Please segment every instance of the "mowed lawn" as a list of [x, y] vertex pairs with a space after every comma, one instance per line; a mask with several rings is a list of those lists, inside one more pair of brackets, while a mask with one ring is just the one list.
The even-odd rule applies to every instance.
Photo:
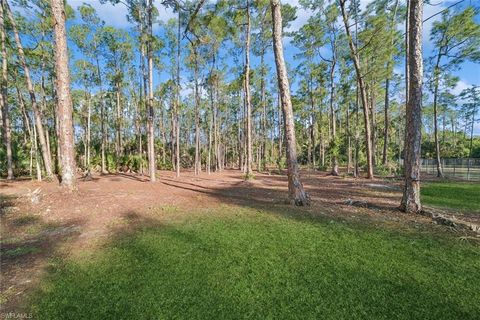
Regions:
[[453, 209], [458, 209], [470, 212], [476, 212], [480, 214], [480, 183], [458, 182], [437, 182], [435, 183], [428, 183], [422, 184], [421, 191], [421, 199], [424, 204], [440, 207], [443, 207]]
[[444, 235], [410, 229], [402, 231], [326, 219], [308, 218], [294, 212], [270, 212], [251, 208], [223, 207], [212, 210], [205, 216], [155, 226], [151, 224], [113, 241], [103, 249], [76, 259], [53, 261], [49, 275], [38, 291], [32, 294], [31, 310], [38, 319], [463, 319], [480, 319], [480, 246]]

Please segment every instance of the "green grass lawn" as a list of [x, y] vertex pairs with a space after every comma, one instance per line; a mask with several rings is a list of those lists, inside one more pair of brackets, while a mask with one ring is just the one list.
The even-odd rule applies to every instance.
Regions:
[[441, 207], [464, 210], [471, 212], [476, 212], [480, 213], [480, 183], [456, 182], [441, 182], [439, 183], [426, 183], [422, 185], [421, 190], [422, 201], [424, 204]]
[[146, 226], [129, 235], [114, 240], [103, 249], [80, 259], [52, 263], [51, 271], [39, 290], [32, 296], [32, 313], [40, 319], [304, 319], [479, 319], [480, 315], [480, 251], [479, 246], [444, 236], [414, 230], [400, 231], [324, 219], [303, 218], [252, 209], [225, 207], [208, 213], [209, 217], [191, 218], [186, 221], [167, 223], [161, 226]]

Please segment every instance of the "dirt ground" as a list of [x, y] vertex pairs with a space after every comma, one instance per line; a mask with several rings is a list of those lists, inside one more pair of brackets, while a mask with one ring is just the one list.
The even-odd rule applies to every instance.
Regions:
[[80, 254], [87, 249], [100, 245], [121, 228], [128, 228], [131, 221], [154, 216], [160, 223], [165, 219], [180, 219], [191, 212], [208, 212], [208, 208], [217, 208], [221, 206], [242, 206], [263, 209], [280, 208], [284, 210], [298, 210], [305, 214], [379, 224], [395, 228], [413, 228], [442, 230], [448, 228], [433, 224], [431, 218], [403, 214], [397, 209], [401, 196], [401, 181], [355, 179], [343, 176], [333, 177], [321, 172], [311, 171], [302, 171], [302, 180], [313, 201], [311, 207], [294, 209], [285, 204], [287, 192], [286, 175], [276, 173], [264, 174], [256, 173], [254, 180], [244, 181], [242, 173], [237, 170], [226, 170], [221, 172], [196, 176], [191, 172], [182, 172], [181, 178], [175, 178], [174, 173], [169, 171], [160, 171], [158, 182], [150, 183], [147, 177], [129, 174], [95, 175], [91, 181], [79, 180], [78, 191], [72, 194], [65, 193], [56, 183], [25, 180], [9, 182], [0, 179], [1, 237], [1, 295], [2, 313], [21, 310], [25, 295], [36, 285], [47, 268], [49, 259]]

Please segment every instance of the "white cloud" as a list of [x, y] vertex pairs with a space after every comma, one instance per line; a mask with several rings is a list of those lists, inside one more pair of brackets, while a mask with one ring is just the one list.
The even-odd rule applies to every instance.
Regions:
[[[68, 0], [69, 5], [71, 5], [75, 10], [81, 5], [85, 3], [90, 5], [95, 8], [99, 17], [104, 20], [107, 25], [113, 26], [119, 28], [127, 28], [133, 25], [128, 21], [127, 17], [128, 11], [125, 5], [121, 3], [114, 5], [108, 2], [102, 5], [99, 0]], [[164, 22], [168, 21], [170, 18], [174, 18], [175, 14], [171, 8], [167, 8], [163, 5], [162, 5], [159, 0], [153, 2], [159, 13], [159, 19]]]
[[471, 86], [469, 84], [463, 80], [459, 80], [456, 85], [455, 88], [450, 92], [453, 94], [457, 96], [465, 89]]
[[85, 3], [90, 5], [95, 8], [99, 17], [104, 20], [107, 25], [113, 26], [118, 28], [122, 28], [129, 27], [130, 25], [126, 17], [128, 13], [126, 7], [122, 4], [113, 5], [109, 3], [102, 4], [97, 0], [68, 0], [68, 4], [76, 10], [80, 6]]
[[306, 24], [308, 20], [311, 15], [311, 11], [305, 9], [300, 5], [299, 0], [288, 0], [283, 2], [283, 4], [289, 4], [289, 5], [297, 7], [296, 16], [298, 17], [293, 21], [291, 22], [289, 28], [286, 30], [290, 32], [297, 31], [302, 27], [302, 26]]

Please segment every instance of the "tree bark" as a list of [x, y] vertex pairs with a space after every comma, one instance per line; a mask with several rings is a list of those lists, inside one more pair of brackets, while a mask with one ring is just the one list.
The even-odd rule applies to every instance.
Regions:
[[178, 19], [177, 30], [177, 46], [176, 69], [176, 84], [175, 86], [176, 102], [174, 106], [174, 111], [175, 133], [175, 163], [176, 177], [180, 177], [180, 133], [179, 118], [180, 96], [180, 50], [181, 32], [180, 9], [177, 2]]
[[11, 145], [11, 134], [10, 119], [8, 102], [7, 89], [8, 74], [7, 65], [6, 33], [5, 27], [4, 8], [5, 5], [4, 0], [1, 0], [0, 5], [0, 29], [1, 35], [2, 57], [2, 73], [0, 93], [0, 107], [2, 112], [3, 130], [3, 135], [6, 153], [7, 163], [7, 179], [11, 181], [14, 177], [13, 172], [12, 146]]
[[34, 113], [35, 122], [37, 135], [39, 140], [46, 173], [47, 178], [52, 178], [53, 176], [51, 163], [51, 159], [48, 152], [42, 120], [42, 116], [39, 110], [35, 95], [34, 88], [30, 75], [29, 69], [27, 65], [25, 56], [22, 44], [19, 35], [15, 20], [8, 4], [7, 0], [3, 0], [5, 5], [4, 7], [6, 11], [12, 27], [17, 48], [18, 52], [18, 56], [21, 64], [24, 70], [27, 86], [32, 104], [32, 108]]
[[389, 85], [390, 81], [389, 77], [386, 78], [385, 87], [385, 96], [384, 117], [384, 133], [383, 150], [382, 163], [384, 166], [387, 164], [388, 154], [387, 156], [388, 146], [388, 142], [389, 120]]
[[279, 0], [270, 0], [272, 15], [272, 25], [273, 45], [277, 72], [278, 84], [282, 107], [283, 115], [285, 126], [286, 149], [288, 173], [289, 202], [299, 206], [309, 205], [310, 199], [308, 195], [305, 191], [301, 182], [299, 172], [297, 160], [295, 131], [290, 91], [288, 76], [284, 58], [282, 38], [282, 26], [281, 5]]
[[105, 116], [106, 110], [105, 99], [104, 95], [102, 78], [99, 61], [98, 56], [96, 56], [96, 67], [97, 75], [99, 83], [100, 107], [101, 137], [101, 174], [107, 174], [106, 165], [106, 143], [107, 145], [106, 136]]
[[195, 106], [195, 175], [198, 175], [201, 171], [200, 148], [200, 129], [199, 118], [200, 98], [198, 78], [198, 61], [196, 44], [192, 43], [193, 48], [194, 60], [194, 74]]
[[148, 105], [147, 131], [148, 147], [148, 151], [149, 173], [151, 182], [156, 182], [156, 166], [154, 144], [154, 125], [153, 121], [154, 119], [153, 98], [154, 100], [153, 91], [153, 56], [152, 52], [153, 50], [152, 45], [153, 31], [152, 20], [153, 0], [149, 0], [148, 5], [148, 44], [147, 48], [148, 60], [148, 84], [149, 88]]
[[65, 24], [65, 12], [63, 0], [51, 0], [51, 4], [54, 21], [55, 55], [56, 88], [57, 94], [57, 112], [59, 119], [59, 139], [61, 154], [60, 160], [61, 162], [61, 185], [71, 191], [76, 188], [76, 180], [75, 175], [76, 167], [74, 151], [74, 135], [72, 113], [72, 104], [70, 92], [70, 79], [68, 61], [68, 57], [67, 40]]
[[246, 179], [250, 179], [253, 173], [252, 168], [252, 109], [251, 105], [250, 84], [250, 30], [251, 26], [250, 19], [250, 2], [251, 1], [247, 0], [246, 15], [247, 22], [246, 23], [246, 32], [245, 55], [245, 89], [246, 111], [246, 142], [247, 146], [246, 163]]
[[[385, 166], [388, 160], [388, 142], [389, 120], [388, 114], [389, 110], [389, 92], [390, 78], [390, 74], [388, 73], [386, 78], [385, 85], [385, 97], [384, 120], [384, 142], [383, 147], [382, 164]], [[393, 30], [395, 30], [396, 24], [396, 18], [399, 4], [399, 0], [395, 1], [394, 9], [391, 22], [392, 34], [391, 45], [394, 46], [395, 42], [393, 34]], [[387, 63], [387, 72], [389, 72], [393, 58], [390, 54], [390, 58]]]
[[332, 45], [333, 56], [331, 64], [330, 77], [330, 99], [329, 103], [330, 109], [330, 117], [331, 139], [332, 137], [331, 146], [333, 149], [332, 160], [332, 164], [331, 175], [335, 176], [339, 176], [338, 167], [338, 160], [337, 155], [338, 149], [336, 137], [336, 123], [334, 106], [335, 92], [335, 84], [334, 79], [336, 60], [335, 51], [336, 53], [336, 46]]
[[443, 177], [443, 171], [441, 163], [440, 146], [438, 135], [438, 122], [437, 107], [438, 101], [439, 79], [439, 72], [440, 74], [439, 66], [441, 55], [439, 52], [437, 59], [436, 65], [434, 69], [434, 85], [433, 104], [434, 132], [435, 150], [437, 174], [437, 177]]
[[418, 213], [421, 211], [420, 192], [420, 176], [421, 154], [422, 100], [423, 71], [422, 50], [422, 26], [423, 0], [410, 0], [410, 5], [408, 14], [409, 18], [409, 48], [408, 52], [409, 72], [409, 94], [406, 115], [405, 167], [405, 183], [403, 195], [400, 206], [401, 210], [410, 213]]
[[122, 133], [122, 117], [121, 96], [121, 91], [120, 84], [117, 80], [115, 87], [116, 107], [116, 153], [118, 158], [121, 154], [123, 154]]

